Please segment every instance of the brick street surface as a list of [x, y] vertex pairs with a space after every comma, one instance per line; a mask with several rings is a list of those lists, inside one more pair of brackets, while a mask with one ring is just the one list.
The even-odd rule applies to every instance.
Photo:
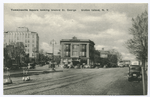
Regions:
[[[56, 71], [54, 72], [50, 71], [46, 66], [44, 67], [37, 67], [36, 69], [29, 72], [30, 73], [31, 81], [27, 82], [23, 82], [21, 76], [17, 77], [11, 77], [12, 81], [13, 79], [13, 84], [8, 85], [4, 85], [4, 95], [142, 95], [142, 82], [138, 82], [134, 81], [135, 82], [129, 82], [127, 79], [128, 67], [122, 68], [109, 68], [89, 69], [64, 69], [60, 67], [56, 67]], [[35, 71], [39, 71], [37, 72], [35, 74]]]

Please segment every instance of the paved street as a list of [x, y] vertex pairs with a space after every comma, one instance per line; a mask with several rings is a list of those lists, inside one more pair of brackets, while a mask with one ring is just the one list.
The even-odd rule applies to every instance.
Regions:
[[[37, 76], [43, 77], [43, 79], [35, 80], [28, 82], [21, 83], [15, 84], [4, 86], [4, 95], [142, 95], [142, 82], [128, 82], [127, 78], [128, 68], [126, 67], [124, 68], [110, 68], [90, 69], [63, 69], [63, 71], [61, 72], [56, 72], [38, 75]], [[34, 77], [30, 76], [33, 78], [37, 78], [34, 76]]]

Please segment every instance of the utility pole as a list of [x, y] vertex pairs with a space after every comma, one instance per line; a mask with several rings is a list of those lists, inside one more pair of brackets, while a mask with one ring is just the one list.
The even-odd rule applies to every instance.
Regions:
[[146, 93], [146, 89], [145, 76], [146, 76], [145, 73], [145, 60], [142, 59], [142, 77], [143, 89], [143, 95], [144, 95], [148, 94]]

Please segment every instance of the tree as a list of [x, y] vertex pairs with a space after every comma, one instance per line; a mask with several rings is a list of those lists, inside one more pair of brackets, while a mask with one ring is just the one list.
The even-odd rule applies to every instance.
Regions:
[[100, 63], [100, 52], [98, 50], [94, 50], [94, 59], [95, 63]]
[[13, 51], [13, 47], [11, 46], [6, 46], [4, 49], [4, 67], [11, 68], [12, 66], [12, 60], [11, 62]]
[[135, 55], [138, 60], [142, 61], [142, 67], [143, 65], [142, 74], [143, 88], [143, 92], [144, 96], [146, 94], [145, 89], [146, 91], [145, 86], [145, 62], [147, 61], [148, 55], [148, 14], [146, 10], [145, 12], [144, 12], [140, 15], [136, 16], [138, 17], [132, 18], [132, 26], [129, 30], [130, 34], [134, 37], [131, 39], [130, 39], [126, 42], [126, 46], [130, 52], [131, 53]]
[[146, 10], [145, 12], [144, 12], [140, 15], [136, 16], [138, 17], [132, 18], [132, 26], [129, 30], [130, 34], [134, 37], [131, 39], [130, 39], [126, 42], [126, 46], [130, 52], [131, 53], [135, 55], [138, 60], [142, 61], [143, 66], [145, 66], [145, 61], [147, 61], [148, 56], [147, 52], [148, 54], [148, 14]]
[[40, 62], [44, 60], [44, 50], [42, 48], [39, 53], [39, 60]]
[[107, 65], [110, 67], [114, 67], [117, 66], [118, 61], [121, 61], [122, 59], [122, 54], [115, 49], [110, 49], [112, 50], [109, 50], [108, 58], [107, 62], [108, 61]]
[[25, 63], [25, 60], [24, 59], [26, 54], [25, 53], [25, 47], [23, 43], [24, 42], [17, 42], [14, 46], [14, 56], [16, 60], [18, 65], [20, 66], [18, 67], [23, 67], [25, 65], [26, 68], [27, 64], [23, 64]]
[[109, 50], [110, 57], [113, 57], [115, 54], [117, 62], [122, 60], [123, 57], [121, 53], [115, 49], [110, 49], [112, 50]]
[[21, 63], [24, 63], [25, 49], [24, 44], [22, 42], [18, 42], [16, 43], [12, 43], [8, 45], [5, 47], [4, 48], [4, 63], [5, 67], [12, 68], [13, 64], [17, 64], [18, 67], [20, 67], [24, 64]]

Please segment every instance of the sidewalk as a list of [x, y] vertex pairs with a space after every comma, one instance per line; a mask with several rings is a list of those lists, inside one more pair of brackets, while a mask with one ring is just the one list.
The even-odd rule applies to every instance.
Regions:
[[[42, 66], [44, 67], [38, 67], [34, 69], [29, 69], [28, 76], [30, 76], [31, 81], [43, 80], [44, 79], [50, 78], [54, 77], [49, 75], [52, 73], [57, 72], [63, 72], [63, 69], [60, 67], [56, 67], [56, 71], [52, 71], [52, 69], [51, 68], [47, 68], [47, 66]], [[13, 82], [13, 84], [22, 83], [23, 83], [22, 78], [23, 77], [22, 70], [18, 70], [20, 71], [10, 71], [10, 75], [11, 79]], [[7, 74], [5, 73], [4, 72], [3, 82], [4, 84], [7, 77]]]
[[148, 95], [148, 74], [146, 72], [145, 76], [146, 74], [145, 79], [146, 92], [146, 95]]

